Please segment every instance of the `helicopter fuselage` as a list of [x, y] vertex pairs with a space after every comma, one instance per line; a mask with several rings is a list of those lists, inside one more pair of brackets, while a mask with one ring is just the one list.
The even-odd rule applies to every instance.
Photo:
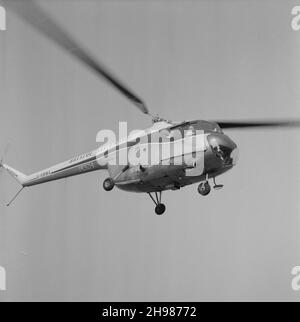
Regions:
[[[138, 165], [131, 166], [123, 172], [121, 166], [109, 166], [108, 169], [111, 177], [118, 176], [115, 182], [116, 186], [123, 190], [135, 192], [152, 192], [168, 190], [176, 190], [187, 185], [206, 180], [209, 178], [214, 178], [224, 173], [232, 168], [237, 163], [237, 146], [232, 140], [221, 131], [217, 124], [203, 121], [187, 122], [168, 131], [178, 130], [183, 131], [197, 130], [201, 133], [192, 133], [183, 139], [179, 139], [169, 144], [181, 144], [190, 139], [192, 135], [199, 136], [202, 143], [199, 148], [180, 155], [176, 154], [176, 148], [172, 150], [168, 159], [161, 159], [159, 164], [142, 166]], [[215, 150], [220, 147], [227, 150], [223, 156]], [[174, 159], [183, 157], [181, 164], [175, 164]], [[145, 145], [140, 144], [135, 147], [136, 150], [143, 149]], [[151, 145], [156, 143], [148, 143], [147, 149]], [[163, 140], [157, 144], [164, 145]], [[160, 134], [160, 139], [164, 136]]]
[[[213, 178], [222, 174], [231, 169], [237, 163], [237, 145], [227, 136], [222, 131], [216, 123], [204, 121], [192, 121], [173, 126], [165, 126], [165, 124], [158, 124], [150, 129], [151, 139], [148, 133], [147, 143], [143, 142], [140, 136], [137, 144], [126, 147], [131, 151], [127, 152], [141, 155], [141, 151], [144, 150], [147, 157], [151, 157], [160, 150], [160, 154], [155, 165], [147, 163], [144, 165], [140, 163], [132, 165], [108, 165], [108, 171], [116, 186], [123, 190], [134, 192], [154, 192], [168, 190], [176, 190], [187, 185]], [[190, 149], [176, 149], [176, 146], [189, 146], [193, 138], [201, 143], [196, 146], [191, 146]], [[166, 143], [168, 146], [168, 155], [164, 156], [164, 153], [161, 151]], [[171, 136], [174, 141], [169, 141]], [[156, 132], [153, 129], [158, 128]]]

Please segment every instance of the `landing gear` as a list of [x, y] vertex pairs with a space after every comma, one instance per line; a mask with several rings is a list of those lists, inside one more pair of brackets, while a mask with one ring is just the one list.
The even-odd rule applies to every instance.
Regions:
[[152, 200], [155, 204], [156, 205], [155, 209], [155, 213], [158, 215], [162, 215], [165, 211], [166, 210], [166, 206], [162, 203], [161, 204], [161, 200], [162, 192], [160, 191], [159, 193], [155, 192], [155, 199], [150, 192], [148, 194]]
[[112, 178], [108, 178], [106, 179], [105, 179], [103, 183], [103, 187], [105, 191], [110, 191], [114, 188], [115, 184]]
[[[211, 190], [211, 189], [210, 185], [208, 181], [208, 175], [206, 178], [206, 181], [200, 183], [198, 187], [198, 191], [201, 195], [205, 196], [209, 194]], [[213, 177], [213, 188], [216, 190], [222, 189], [223, 187], [223, 185], [221, 184], [217, 184], [215, 180], [215, 177]]]
[[198, 187], [198, 191], [201, 195], [205, 196], [209, 194], [211, 190], [211, 188], [208, 181], [203, 181], [205, 182], [201, 182]]

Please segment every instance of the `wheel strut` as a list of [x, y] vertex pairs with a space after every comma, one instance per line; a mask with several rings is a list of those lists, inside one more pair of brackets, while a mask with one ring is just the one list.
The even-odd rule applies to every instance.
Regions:
[[154, 193], [154, 197], [150, 191], [148, 194], [156, 206], [155, 208], [155, 212], [157, 215], [161, 215], [165, 212], [166, 208], [164, 204], [161, 203], [162, 191], [159, 191]]

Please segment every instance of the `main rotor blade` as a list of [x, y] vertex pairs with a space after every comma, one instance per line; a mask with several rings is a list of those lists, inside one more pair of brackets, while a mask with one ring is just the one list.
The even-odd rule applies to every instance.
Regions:
[[289, 128], [296, 127], [300, 127], [300, 121], [298, 120], [278, 120], [274, 121], [216, 121], [219, 126], [223, 129], [227, 129], [246, 128], [267, 127], [278, 127], [276, 128], [285, 127], [291, 127]]
[[106, 68], [90, 55], [86, 50], [81, 47], [77, 41], [60, 26], [33, 1], [31, 0], [23, 1], [10, 0], [6, 2], [6, 6], [20, 16], [24, 20], [45, 36], [51, 40], [74, 57], [76, 58], [93, 71], [99, 76], [103, 78], [126, 97], [145, 114], [150, 114], [144, 102], [136, 95], [123, 83]]

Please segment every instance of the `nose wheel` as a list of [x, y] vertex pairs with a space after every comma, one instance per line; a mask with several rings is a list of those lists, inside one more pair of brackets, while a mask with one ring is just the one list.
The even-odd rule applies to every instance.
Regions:
[[203, 196], [205, 196], [209, 194], [211, 190], [211, 188], [208, 181], [203, 181], [205, 182], [201, 182], [198, 187], [198, 191], [200, 195], [201, 194]]
[[161, 204], [161, 200], [162, 192], [161, 191], [159, 192], [155, 192], [152, 196], [152, 193], [148, 193], [148, 194], [152, 200], [155, 204], [156, 205], [155, 209], [155, 213], [158, 215], [162, 215], [165, 211], [166, 210], [166, 206], [162, 203]]
[[[208, 181], [208, 177], [206, 180], [206, 181], [200, 183], [198, 187], [198, 191], [201, 195], [205, 196], [209, 194], [211, 190], [211, 187]], [[215, 190], [219, 190], [223, 188], [223, 185], [221, 184], [217, 184], [214, 176], [213, 181], [214, 184], [213, 187]]]

